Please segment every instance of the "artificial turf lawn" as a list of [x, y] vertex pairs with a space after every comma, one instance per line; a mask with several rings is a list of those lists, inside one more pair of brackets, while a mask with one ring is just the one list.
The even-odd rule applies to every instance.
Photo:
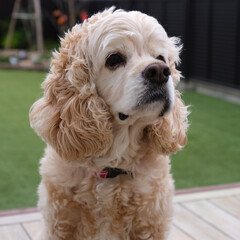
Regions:
[[[10, 71], [0, 70], [0, 165], [0, 209], [9, 209], [36, 206], [37, 197], [36, 190], [40, 180], [38, 172], [38, 163], [43, 153], [44, 145], [45, 145], [29, 126], [28, 115], [29, 109], [33, 102], [43, 94], [40, 85], [46, 74], [38, 72], [14, 71]], [[183, 96], [186, 103], [192, 105], [191, 109], [192, 113], [189, 117], [191, 124], [188, 134], [188, 144], [186, 148], [172, 157], [172, 170], [177, 188], [187, 188], [240, 181], [240, 106], [221, 100], [191, 92], [187, 92]]]
[[240, 106], [220, 99], [215, 98], [192, 92], [188, 92], [182, 95], [186, 104], [193, 105], [189, 108], [192, 112], [189, 117], [190, 125], [191, 123], [188, 133], [188, 143], [184, 150], [171, 157], [172, 161], [172, 170], [176, 186], [177, 189], [184, 188], [189, 188], [202, 186], [222, 184], [236, 182], [240, 182]]
[[28, 114], [30, 106], [37, 98], [41, 96], [41, 92], [40, 85], [46, 74], [38, 72], [15, 71], [9, 70], [0, 70], [0, 143], [0, 209], [9, 209], [35, 206], [37, 199], [37, 186], [39, 182], [38, 165], [39, 159], [43, 152], [44, 144], [29, 126]]

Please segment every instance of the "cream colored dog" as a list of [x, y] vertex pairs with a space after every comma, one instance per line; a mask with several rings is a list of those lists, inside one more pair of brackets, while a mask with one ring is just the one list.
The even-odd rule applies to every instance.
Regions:
[[54, 52], [50, 72], [43, 84], [44, 96], [33, 104], [30, 113], [31, 125], [47, 144], [40, 170], [42, 181], [39, 187], [39, 207], [43, 216], [44, 224], [42, 240], [140, 240], [147, 239], [158, 240], [167, 239], [172, 215], [173, 180], [170, 174], [169, 155], [178, 151], [186, 144], [187, 117], [188, 112], [180, 98], [180, 94], [174, 88], [180, 78], [180, 74], [174, 67], [179, 61], [178, 55], [181, 47], [177, 46], [178, 40], [174, 38], [169, 38], [163, 28], [154, 18], [136, 11], [128, 12], [112, 8], [91, 17], [81, 25], [77, 25], [61, 39], [61, 46], [58, 52]]

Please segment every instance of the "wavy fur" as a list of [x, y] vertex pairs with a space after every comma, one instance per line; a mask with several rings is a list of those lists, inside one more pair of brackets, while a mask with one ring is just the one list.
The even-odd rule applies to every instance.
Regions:
[[[95, 15], [81, 25], [77, 25], [61, 39], [61, 48], [53, 54], [50, 72], [43, 83], [44, 96], [34, 103], [30, 111], [30, 119], [31, 125], [47, 144], [44, 156], [41, 161], [40, 172], [42, 179], [39, 189], [39, 207], [43, 217], [42, 240], [163, 240], [167, 238], [172, 217], [172, 198], [174, 187], [170, 171], [170, 161], [168, 155], [182, 149], [186, 142], [187, 118], [188, 112], [181, 99], [179, 92], [173, 88], [180, 79], [180, 72], [176, 70], [175, 66], [179, 61], [179, 52], [181, 48], [177, 42], [177, 38], [169, 38], [164, 30], [155, 19], [139, 12], [127, 12], [111, 8]], [[159, 54], [163, 55], [172, 75], [164, 86], [166, 99], [139, 107], [135, 107], [146, 94], [148, 90], [141, 73], [145, 68], [153, 63], [160, 63], [156, 58]], [[120, 175], [111, 179], [103, 179], [95, 177], [93, 173], [105, 167], [116, 167], [136, 173], [134, 179], [127, 175]], [[106, 65], [106, 59], [115, 52], [120, 52], [125, 56], [126, 62], [114, 70], [109, 69]], [[167, 100], [169, 104], [169, 114], [159, 117]], [[119, 111], [128, 114], [128, 118], [123, 121], [118, 118]]]
[[44, 96], [33, 105], [30, 111], [30, 119], [31, 125], [44, 140], [56, 149], [60, 156], [67, 160], [77, 160], [81, 161], [88, 158], [103, 155], [111, 145], [112, 141], [112, 128], [110, 120], [111, 115], [107, 106], [103, 100], [97, 95], [94, 83], [90, 82], [87, 63], [82, 48], [84, 48], [87, 35], [83, 26], [80, 32], [74, 33], [67, 33], [65, 37], [61, 42], [61, 47], [59, 51], [54, 53], [54, 58], [51, 64], [51, 71], [47, 77], [43, 84]]

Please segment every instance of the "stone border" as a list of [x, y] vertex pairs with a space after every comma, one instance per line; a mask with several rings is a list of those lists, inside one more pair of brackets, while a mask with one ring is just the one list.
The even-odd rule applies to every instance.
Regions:
[[0, 69], [5, 70], [25, 70], [38, 71], [42, 71], [47, 72], [49, 69], [50, 68], [42, 65], [35, 65], [27, 67], [25, 66], [17, 65], [13, 65], [6, 63], [0, 63]]

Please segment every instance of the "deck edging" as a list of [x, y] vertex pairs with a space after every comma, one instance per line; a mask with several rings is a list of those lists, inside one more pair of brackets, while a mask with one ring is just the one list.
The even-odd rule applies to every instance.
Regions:
[[[230, 183], [232, 184], [227, 184], [211, 186], [201, 187], [186, 189], [176, 190], [175, 193], [176, 198], [180, 197], [178, 196], [181, 195], [189, 195], [204, 192], [212, 192], [220, 190], [224, 190], [236, 188], [240, 188], [240, 183]], [[0, 211], [0, 217], [4, 217], [8, 216], [34, 213], [38, 212], [40, 210], [36, 207], [30, 207], [32, 208], [17, 209]]]

